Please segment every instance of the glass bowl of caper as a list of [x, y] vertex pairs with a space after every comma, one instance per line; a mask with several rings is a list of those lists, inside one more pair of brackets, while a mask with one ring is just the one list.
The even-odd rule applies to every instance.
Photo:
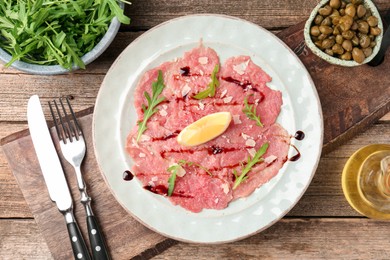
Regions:
[[305, 25], [304, 34], [306, 44], [314, 54], [332, 64], [351, 67], [367, 63], [372, 60], [379, 51], [383, 35], [383, 24], [379, 13], [373, 2], [369, 0], [322, 0], [314, 9], [311, 14]]

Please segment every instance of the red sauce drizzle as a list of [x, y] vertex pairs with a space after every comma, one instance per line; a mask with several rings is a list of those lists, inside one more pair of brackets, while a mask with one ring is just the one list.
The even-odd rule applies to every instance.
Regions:
[[[151, 185], [147, 185], [143, 188], [153, 193], [160, 195], [167, 196], [168, 194], [168, 189], [166, 186], [162, 185], [153, 186]], [[193, 198], [193, 196], [187, 195], [183, 193], [179, 192], [173, 192], [171, 196], [172, 197], [192, 198]]]
[[305, 136], [304, 132], [299, 130], [299, 131], [296, 132], [294, 136], [295, 139], [300, 141], [304, 139], [305, 137]]
[[225, 150], [223, 148], [216, 146], [212, 145], [214, 146], [212, 146], [208, 149], [208, 153], [211, 155], [212, 154], [215, 154], [213, 155], [221, 153]]
[[244, 89], [245, 89], [249, 86], [252, 86], [252, 88], [251, 88], [254, 92], [258, 92], [258, 90], [254, 87], [251, 82], [247, 81], [242, 81], [244, 82], [235, 79], [229, 76], [230, 77], [222, 77], [222, 79], [228, 82], [233, 83], [239, 86]]
[[127, 170], [123, 172], [123, 180], [127, 181], [131, 181], [134, 177], [134, 175], [128, 170]]
[[289, 144], [296, 150], [297, 154], [288, 159], [290, 160], [288, 161], [296, 161], [300, 159], [301, 158], [301, 154], [296, 146], [292, 144]]
[[185, 66], [185, 67], [180, 68], [180, 74], [183, 76], [190, 76], [190, 68], [189, 66]]
[[177, 131], [173, 132], [172, 133], [162, 137], [156, 137], [152, 138], [152, 141], [163, 141], [176, 137], [180, 132], [180, 130], [175, 130]]

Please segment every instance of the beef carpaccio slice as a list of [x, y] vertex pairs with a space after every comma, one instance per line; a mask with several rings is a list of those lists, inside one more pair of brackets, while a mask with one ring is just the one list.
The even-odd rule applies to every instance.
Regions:
[[[127, 151], [134, 163], [132, 172], [142, 183], [146, 189], [167, 196], [168, 182], [171, 173], [166, 169], [183, 159], [194, 164], [183, 166], [186, 174], [177, 177], [172, 195], [168, 197], [171, 202], [193, 212], [199, 212], [203, 209], [225, 209], [232, 200], [250, 195], [254, 190], [274, 177], [286, 161], [291, 137], [284, 128], [276, 122], [282, 103], [282, 92], [271, 89], [266, 85], [272, 79], [247, 56], [230, 57], [221, 65], [217, 53], [213, 49], [200, 45], [174, 61], [166, 62], [155, 68], [146, 72], [141, 78], [135, 90], [134, 103], [139, 120], [143, 120], [142, 104], [148, 105], [143, 92], [152, 93], [151, 84], [157, 79], [158, 71], [162, 70], [165, 87], [161, 95], [166, 98], [158, 107], [159, 111], [152, 116], [147, 123], [147, 128], [137, 143], [136, 139], [138, 126], [134, 127], [128, 136], [126, 145]], [[204, 144], [193, 147], [186, 147], [178, 144], [176, 138], [182, 129], [206, 115], [226, 110], [232, 114], [233, 119], [226, 131], [216, 138]], [[248, 174], [248, 178], [233, 190], [234, 178], [233, 169], [239, 173], [246, 162], [264, 143], [268, 143], [269, 147], [263, 156], [264, 161], [256, 164]], [[217, 75], [220, 84], [214, 96], [199, 100], [192, 97], [207, 88], [216, 64], [221, 68]], [[245, 98], [255, 107], [264, 126], [259, 126], [243, 112]]]

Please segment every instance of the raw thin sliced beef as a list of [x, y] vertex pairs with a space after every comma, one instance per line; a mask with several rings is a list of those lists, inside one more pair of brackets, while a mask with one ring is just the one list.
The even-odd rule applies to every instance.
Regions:
[[[177, 177], [172, 195], [168, 197], [173, 203], [193, 212], [199, 212], [203, 209], [222, 209], [228, 206], [229, 202], [235, 199], [248, 196], [257, 188], [268, 181], [276, 175], [287, 159], [290, 137], [280, 125], [275, 123], [282, 104], [281, 92], [270, 89], [267, 84], [272, 79], [247, 56], [229, 57], [216, 75], [220, 84], [214, 97], [210, 97], [200, 100], [193, 98], [196, 94], [208, 88], [213, 71], [217, 65], [220, 66], [218, 54], [212, 49], [202, 45], [185, 53], [183, 57], [174, 61], [166, 62], [144, 74], [141, 78], [135, 90], [135, 105], [139, 120], [143, 120], [142, 104], [148, 105], [143, 92], [152, 93], [151, 86], [157, 80], [158, 71], [162, 70], [165, 87], [161, 95], [166, 98], [158, 107], [159, 111], [152, 116], [147, 123], [147, 128], [137, 143], [136, 139], [138, 127], [134, 127], [128, 135], [126, 149], [135, 164], [131, 170], [147, 190], [167, 196], [168, 182], [171, 173], [168, 168], [183, 160], [192, 164], [182, 166], [183, 173]], [[208, 142], [194, 147], [186, 147], [178, 144], [176, 137], [185, 127], [205, 116], [220, 111], [230, 112], [233, 118], [228, 128], [223, 134]], [[253, 156], [264, 143], [270, 144], [264, 156], [265, 162], [256, 164], [248, 174], [248, 178], [233, 190], [235, 178], [233, 169], [240, 173], [248, 158]], [[245, 99], [255, 108], [264, 126], [259, 126], [243, 112]]]

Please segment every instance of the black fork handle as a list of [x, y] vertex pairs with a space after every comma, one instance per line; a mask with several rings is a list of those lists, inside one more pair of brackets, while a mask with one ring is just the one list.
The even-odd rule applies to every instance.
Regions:
[[67, 227], [73, 252], [74, 256], [74, 259], [89, 260], [91, 259], [90, 255], [80, 231], [78, 226], [76, 222], [70, 222], [72, 223], [67, 223]]
[[93, 215], [87, 217], [87, 224], [90, 243], [93, 257], [94, 260], [107, 260], [111, 259], [109, 255], [107, 247], [105, 242], [104, 237], [97, 222], [96, 217]]

